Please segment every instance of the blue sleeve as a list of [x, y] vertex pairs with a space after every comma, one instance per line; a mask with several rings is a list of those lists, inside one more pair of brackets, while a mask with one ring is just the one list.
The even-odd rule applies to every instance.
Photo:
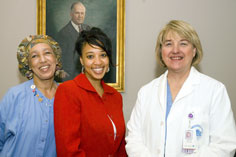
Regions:
[[5, 131], [6, 121], [7, 105], [9, 103], [10, 97], [10, 92], [8, 92], [3, 98], [0, 103], [0, 151], [1, 151], [5, 142]]
[[4, 102], [2, 100], [0, 103], [0, 153], [2, 149], [5, 141], [4, 137], [5, 123], [4, 118], [5, 120], [5, 115], [2, 115], [5, 113], [1, 110], [3, 110], [3, 106], [2, 108]]
[[13, 89], [10, 89], [5, 95], [1, 101], [0, 102], [0, 152], [2, 151], [4, 144], [6, 140], [9, 136], [13, 135], [13, 130], [11, 131], [6, 127], [10, 125], [8, 123], [9, 117], [10, 119], [14, 117], [16, 113], [15, 114], [14, 103], [18, 101], [16, 96], [13, 94], [15, 93]]

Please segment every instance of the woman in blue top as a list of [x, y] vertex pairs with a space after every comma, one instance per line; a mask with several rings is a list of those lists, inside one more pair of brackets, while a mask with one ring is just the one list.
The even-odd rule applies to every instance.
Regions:
[[56, 152], [54, 132], [53, 113], [53, 109], [54, 95], [57, 88], [57, 84], [54, 80], [55, 76], [60, 78], [66, 74], [61, 70], [62, 66], [60, 60], [61, 50], [57, 42], [56, 42], [50, 37], [46, 35], [27, 36], [20, 44], [17, 51], [17, 57], [19, 64], [19, 70], [23, 76], [27, 77], [29, 80], [10, 89], [6, 94], [0, 103], [0, 157], [4, 157], [8, 156], [15, 157], [17, 156], [22, 157], [52, 157], [56, 156]]

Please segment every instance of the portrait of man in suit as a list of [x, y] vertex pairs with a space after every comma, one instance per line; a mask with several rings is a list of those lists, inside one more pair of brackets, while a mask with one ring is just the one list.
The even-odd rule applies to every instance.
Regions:
[[[105, 75], [104, 80], [107, 83], [117, 84], [118, 65], [120, 66], [123, 64], [119, 64], [117, 56], [118, 56], [117, 42], [119, 41], [117, 38], [117, 0], [110, 0], [112, 1], [104, 0], [54, 0], [46, 0], [48, 1], [40, 0], [46, 4], [45, 8], [46, 12], [46, 34], [52, 37], [59, 43], [62, 50], [62, 59], [63, 69], [69, 74], [66, 78], [62, 80], [56, 80], [62, 82], [73, 79], [76, 75], [80, 73], [82, 68], [78, 58], [79, 57], [75, 50], [75, 43], [80, 31], [80, 27], [83, 31], [94, 27], [98, 27], [104, 31], [112, 41], [112, 61], [114, 65], [110, 67], [110, 71]], [[119, 54], [123, 53], [120, 50]]]
[[63, 69], [67, 72], [68, 76], [61, 81], [71, 80], [81, 72], [81, 65], [79, 61], [79, 57], [77, 53], [75, 51], [75, 43], [77, 39], [79, 34], [82, 30], [86, 30], [90, 29], [90, 25], [84, 24], [84, 20], [86, 15], [86, 9], [84, 5], [79, 1], [72, 3], [70, 11], [70, 15], [71, 19], [55, 36], [56, 40], [59, 44], [62, 50], [62, 61]]

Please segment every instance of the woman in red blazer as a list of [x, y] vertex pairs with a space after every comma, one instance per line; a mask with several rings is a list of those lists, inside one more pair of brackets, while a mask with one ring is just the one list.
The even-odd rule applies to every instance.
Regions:
[[81, 32], [76, 43], [76, 49], [80, 57], [80, 61], [83, 67], [82, 69], [83, 73], [80, 74], [72, 80], [67, 81], [59, 85], [55, 97], [54, 113], [56, 144], [58, 157], [120, 157], [127, 156], [125, 149], [125, 125], [122, 108], [122, 98], [121, 94], [111, 87], [105, 84], [103, 80], [104, 75], [109, 71], [109, 65], [111, 65], [111, 52], [112, 48], [110, 39], [98, 28], [93, 28], [90, 30]]

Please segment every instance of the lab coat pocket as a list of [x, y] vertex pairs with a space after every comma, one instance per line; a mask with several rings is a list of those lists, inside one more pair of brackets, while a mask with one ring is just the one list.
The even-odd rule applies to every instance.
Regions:
[[189, 125], [190, 129], [194, 130], [195, 132], [196, 137], [198, 144], [198, 146], [201, 146], [207, 138], [209, 134], [209, 117], [206, 110], [204, 110], [201, 108], [196, 108], [191, 112], [192, 114], [192, 118], [189, 118]]

